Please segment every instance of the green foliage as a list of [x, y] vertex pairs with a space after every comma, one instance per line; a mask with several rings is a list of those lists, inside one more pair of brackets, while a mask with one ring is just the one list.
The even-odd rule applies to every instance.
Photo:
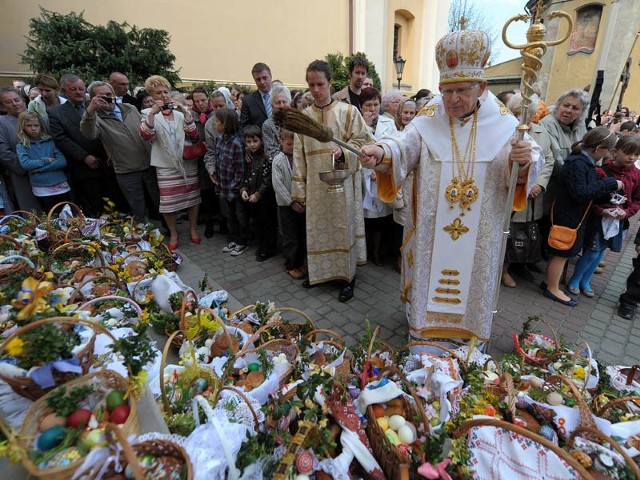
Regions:
[[54, 410], [57, 415], [66, 417], [78, 409], [79, 403], [86, 399], [90, 394], [94, 392], [94, 388], [91, 384], [71, 389], [68, 393], [66, 387], [62, 386], [55, 391], [51, 393], [47, 400], [47, 405]]
[[[359, 56], [367, 58], [365, 53], [361, 52], [356, 52], [354, 55], [345, 57], [340, 53], [326, 54], [325, 59], [329, 64], [333, 72], [333, 82], [334, 88], [337, 92], [349, 85], [349, 75], [348, 66], [350, 61], [353, 56]], [[376, 89], [381, 90], [381, 82], [375, 66], [369, 59], [369, 75], [372, 79]]]
[[122, 355], [124, 364], [129, 366], [133, 375], [136, 376], [147, 364], [155, 359], [157, 352], [154, 348], [152, 342], [146, 334], [146, 326], [138, 328], [138, 334], [123, 337], [115, 341], [111, 346], [112, 350]]
[[79, 13], [60, 14], [40, 7], [40, 16], [30, 19], [26, 50], [21, 56], [22, 63], [28, 65], [34, 72], [46, 72], [58, 77], [66, 73], [73, 73], [82, 77], [86, 83], [95, 80], [106, 79], [111, 72], [118, 71], [128, 76], [132, 85], [140, 84], [149, 76], [155, 74], [165, 76], [173, 85], [181, 80], [174, 68], [175, 56], [169, 51], [170, 36], [166, 30], [147, 28], [140, 28], [124, 23], [110, 21], [105, 25], [93, 25], [84, 19], [83, 12]]
[[71, 358], [73, 348], [80, 344], [80, 338], [78, 334], [72, 330], [64, 330], [55, 325], [50, 324], [46, 324], [28, 331], [21, 335], [20, 338], [24, 343], [23, 352], [18, 358], [18, 366], [25, 369], [35, 366], [45, 365], [52, 361]]

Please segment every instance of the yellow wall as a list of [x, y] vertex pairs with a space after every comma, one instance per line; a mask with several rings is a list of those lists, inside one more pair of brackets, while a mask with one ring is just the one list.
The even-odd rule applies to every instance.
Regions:
[[165, 29], [171, 33], [170, 49], [176, 56], [176, 64], [184, 81], [211, 80], [224, 83], [233, 82], [254, 85], [250, 72], [253, 64], [261, 60], [270, 66], [274, 77], [293, 87], [305, 86], [304, 73], [307, 65], [313, 60], [335, 52], [349, 53], [349, 2], [345, 0], [279, 0], [275, 2], [260, 0], [229, 1], [225, 0], [108, 0], [104, 1], [66, 0], [22, 0], [4, 3], [0, 20], [2, 39], [0, 46], [0, 75], [6, 79], [15, 76], [29, 76], [28, 67], [20, 64], [18, 54], [24, 51], [29, 19], [39, 15], [38, 5], [63, 14], [84, 11], [85, 19], [94, 24], [103, 24], [110, 20], [145, 27]]
[[393, 40], [394, 30], [393, 26], [397, 23], [402, 26], [399, 53], [407, 61], [403, 72], [402, 81], [403, 89], [414, 93], [420, 88], [418, 77], [420, 69], [420, 63], [423, 57], [421, 41], [421, 29], [425, 21], [423, 0], [389, 0], [387, 10], [389, 28], [387, 32], [387, 43], [390, 47], [388, 52], [389, 58], [386, 68], [387, 78], [392, 81], [387, 85], [391, 88], [397, 88], [397, 76], [393, 59]]

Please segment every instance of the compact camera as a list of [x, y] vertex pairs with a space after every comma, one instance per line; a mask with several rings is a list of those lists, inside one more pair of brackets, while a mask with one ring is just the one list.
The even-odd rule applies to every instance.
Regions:
[[107, 97], [105, 96], [101, 98], [103, 98], [105, 102], [112, 104], [116, 103], [116, 98], [114, 97]]
[[611, 196], [610, 203], [614, 205], [619, 205], [624, 204], [627, 200], [626, 196], [616, 193], [612, 193]]
[[162, 106], [162, 110], [173, 109], [175, 109], [176, 108], [174, 104], [172, 103], [167, 103]]

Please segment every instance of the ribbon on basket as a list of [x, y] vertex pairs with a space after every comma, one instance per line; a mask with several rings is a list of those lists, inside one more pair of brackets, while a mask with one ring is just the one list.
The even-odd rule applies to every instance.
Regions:
[[79, 358], [74, 357], [66, 360], [53, 361], [46, 365], [37, 368], [30, 373], [31, 378], [40, 388], [45, 389], [55, 386], [55, 382], [53, 378], [53, 370], [57, 371], [61, 373], [73, 373], [80, 374], [82, 373], [82, 369]]
[[418, 474], [430, 480], [436, 480], [440, 479], [445, 480], [452, 480], [451, 476], [446, 472], [446, 468], [453, 462], [448, 458], [443, 460], [435, 466], [430, 463], [425, 463], [417, 469]]

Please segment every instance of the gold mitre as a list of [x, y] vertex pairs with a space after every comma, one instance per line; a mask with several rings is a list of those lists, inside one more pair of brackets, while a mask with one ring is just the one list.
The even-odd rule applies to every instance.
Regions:
[[436, 59], [440, 72], [440, 84], [464, 82], [480, 82], [484, 80], [484, 67], [490, 55], [490, 44], [488, 35], [484, 31], [474, 30], [460, 30], [448, 34], [438, 41], [436, 48]]

